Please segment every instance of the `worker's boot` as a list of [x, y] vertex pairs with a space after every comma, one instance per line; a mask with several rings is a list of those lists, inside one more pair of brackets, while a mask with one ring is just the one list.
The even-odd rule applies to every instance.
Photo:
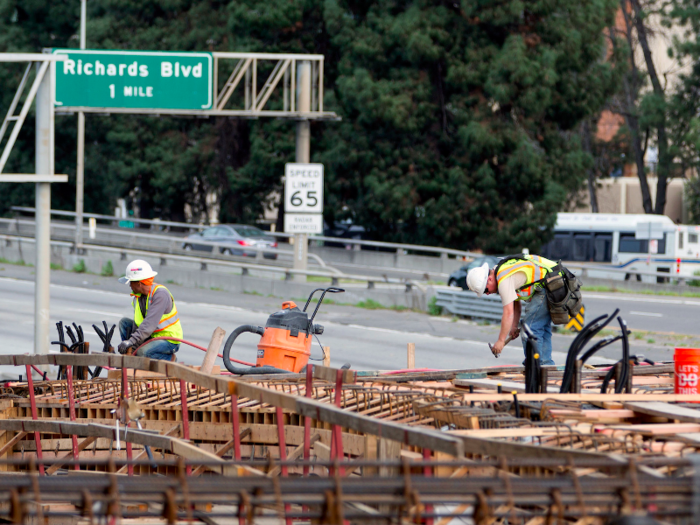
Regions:
[[176, 356], [174, 352], [171, 356], [170, 361], [173, 362], [177, 362]]

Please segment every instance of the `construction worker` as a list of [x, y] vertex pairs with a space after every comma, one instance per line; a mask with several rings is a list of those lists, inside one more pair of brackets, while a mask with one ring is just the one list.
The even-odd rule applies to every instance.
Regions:
[[[551, 318], [545, 290], [539, 282], [556, 263], [539, 256], [524, 255], [521, 257], [507, 258], [491, 270], [486, 262], [480, 267], [470, 270], [467, 276], [467, 286], [480, 297], [484, 293], [489, 294], [498, 293], [502, 299], [503, 311], [498, 339], [492, 347], [493, 354], [498, 355], [509, 340], [517, 338], [520, 334], [519, 325], [522, 309], [521, 301], [527, 301], [528, 305], [524, 321], [531, 329], [537, 340], [536, 345], [541, 365], [553, 365], [552, 354], [552, 345]], [[522, 343], [525, 349], [525, 339]]]
[[[157, 274], [147, 262], [142, 260], [134, 260], [126, 267], [126, 276], [119, 278], [119, 283], [128, 283], [133, 293], [134, 319], [122, 318], [119, 323], [119, 329], [122, 341], [117, 348], [120, 354], [131, 354], [135, 351], [137, 356], [161, 360], [170, 360], [175, 361], [175, 354], [181, 345], [177, 339], [183, 339], [183, 332], [174, 300], [172, 295], [166, 287], [154, 283], [154, 278]], [[173, 340], [163, 339], [146, 342], [150, 339], [172, 336]]]

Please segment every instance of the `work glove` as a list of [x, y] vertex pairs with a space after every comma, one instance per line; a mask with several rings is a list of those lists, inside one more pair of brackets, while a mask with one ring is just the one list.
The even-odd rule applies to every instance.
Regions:
[[131, 342], [128, 340], [126, 340], [121, 342], [118, 346], [118, 352], [123, 355], [127, 353], [128, 349], [132, 346], [133, 346]]

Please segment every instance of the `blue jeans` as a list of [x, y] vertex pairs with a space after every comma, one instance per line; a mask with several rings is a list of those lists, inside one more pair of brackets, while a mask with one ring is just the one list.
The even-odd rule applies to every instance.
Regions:
[[[551, 318], [545, 292], [542, 288], [537, 288], [528, 304], [522, 321], [527, 324], [537, 339], [534, 343], [537, 352], [540, 356], [540, 361], [541, 365], [554, 365], [552, 358], [552, 343]], [[521, 337], [524, 350], [526, 341], [525, 337]]]
[[[170, 360], [173, 354], [178, 351], [180, 344], [171, 342], [166, 340], [157, 340], [145, 344], [138, 350], [136, 355], [140, 357], [144, 357], [157, 360]], [[122, 341], [127, 340], [137, 328], [133, 320], [126, 318], [122, 318], [119, 323], [119, 330]]]

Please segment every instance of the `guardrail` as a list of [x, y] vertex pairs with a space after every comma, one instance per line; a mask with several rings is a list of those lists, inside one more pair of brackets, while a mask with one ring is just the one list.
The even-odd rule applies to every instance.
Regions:
[[[445, 248], [407, 244], [328, 237], [316, 235], [309, 235], [309, 241], [324, 241], [348, 245], [377, 247], [378, 248], [394, 249], [399, 253], [410, 251], [436, 253], [445, 258], [451, 255], [456, 257], [471, 258], [479, 257], [483, 254]], [[581, 277], [586, 277], [589, 271], [601, 272], [624, 275], [647, 276], [659, 277], [669, 284], [684, 284], [689, 277], [664, 272], [624, 269], [572, 263], [566, 263], [567, 267], [572, 270], [579, 269]], [[161, 227], [175, 227], [198, 231], [211, 225], [185, 223], [147, 219], [124, 218], [113, 216], [85, 213], [83, 217], [114, 222], [119, 221], [126, 221], [151, 225], [152, 228]], [[111, 233], [122, 232], [126, 235], [154, 235], [135, 232], [131, 229], [110, 229], [105, 231]], [[60, 216], [75, 217], [75, 212], [56, 210], [51, 210], [52, 215]], [[12, 210], [18, 212], [34, 213], [35, 208], [13, 206]], [[309, 257], [317, 261], [319, 265], [325, 268], [329, 268], [316, 254], [309, 254]], [[210, 244], [214, 246], [230, 248], [230, 245], [226, 245], [197, 240], [197, 244]], [[276, 237], [289, 238], [293, 235], [277, 232], [266, 232]], [[264, 252], [271, 252], [270, 248], [260, 248]], [[280, 253], [292, 254], [292, 252], [280, 251]], [[251, 249], [254, 247], [245, 247], [245, 251]], [[15, 221], [19, 219], [3, 219]]]
[[[224, 250], [247, 252], [256, 251], [256, 261], [261, 261], [267, 255], [284, 256], [293, 259], [294, 252], [290, 250], [282, 250], [278, 248], [250, 246], [235, 247], [232, 243], [197, 240], [196, 245], [212, 246], [212, 254], [218, 249], [223, 255]], [[180, 245], [186, 244], [186, 237], [176, 237], [132, 231], [125, 231], [117, 229], [96, 228], [96, 233], [126, 237], [134, 239], [159, 240], [171, 245], [168, 250], [189, 251]], [[9, 228], [25, 225], [35, 225], [34, 221], [29, 220], [0, 218], [0, 224], [8, 224]], [[321, 267], [335, 273], [343, 273], [328, 265], [317, 254], [309, 253], [307, 257], [315, 262]], [[75, 224], [61, 223], [51, 223], [51, 230], [59, 229], [70, 230], [76, 230]], [[96, 242], [89, 242], [77, 247], [81, 249], [90, 246], [103, 246]], [[132, 241], [128, 248], [135, 248]], [[10, 233], [19, 233], [19, 231], [15, 232], [10, 230]]]
[[[451, 256], [459, 258], [472, 258], [482, 256], [482, 254], [448, 248], [398, 243], [330, 237], [319, 235], [309, 235], [309, 241], [317, 241], [330, 242], [347, 245], [353, 245], [359, 247], [364, 246], [394, 250], [399, 253], [404, 253], [408, 251], [438, 254], [444, 258]], [[203, 229], [213, 225], [174, 222], [150, 219], [128, 218], [96, 214], [84, 213], [84, 218], [92, 218], [114, 222], [123, 221], [149, 225], [153, 228], [160, 227], [170, 227], [183, 228], [190, 231]], [[70, 217], [75, 217], [75, 212], [56, 210], [51, 210], [51, 215]], [[34, 213], [36, 208], [12, 206], [11, 211], [30, 213]], [[276, 237], [290, 238], [294, 235], [280, 232], [266, 232]]]
[[441, 307], [451, 314], [486, 320], [501, 321], [503, 311], [502, 302], [499, 295], [483, 295], [480, 299], [475, 293], [470, 291], [448, 290], [436, 289], [436, 305]]
[[[167, 264], [167, 260], [199, 263], [202, 271], [208, 271], [208, 264], [241, 269], [244, 276], [248, 274], [250, 270], [282, 274], [286, 280], [291, 280], [293, 275], [325, 277], [331, 280], [331, 286], [338, 286], [341, 279], [363, 282], [367, 283], [367, 289], [373, 289], [377, 283], [390, 284], [397, 284], [405, 287], [406, 293], [410, 292], [415, 288], [425, 292], [425, 287], [420, 284], [408, 279], [397, 279], [393, 278], [352, 274], [348, 274], [338, 271], [301, 270], [277, 266], [238, 262], [226, 260], [221, 256], [200, 257], [159, 252], [154, 250], [138, 249], [123, 247], [112, 247], [99, 245], [83, 244], [86, 251], [106, 252], [119, 254], [121, 260], [127, 260], [127, 254], [144, 257], [159, 257], [162, 264]], [[0, 234], [0, 240], [9, 241], [35, 243], [35, 238], [15, 235]], [[74, 247], [74, 243], [66, 241], [50, 240], [52, 246]]]

